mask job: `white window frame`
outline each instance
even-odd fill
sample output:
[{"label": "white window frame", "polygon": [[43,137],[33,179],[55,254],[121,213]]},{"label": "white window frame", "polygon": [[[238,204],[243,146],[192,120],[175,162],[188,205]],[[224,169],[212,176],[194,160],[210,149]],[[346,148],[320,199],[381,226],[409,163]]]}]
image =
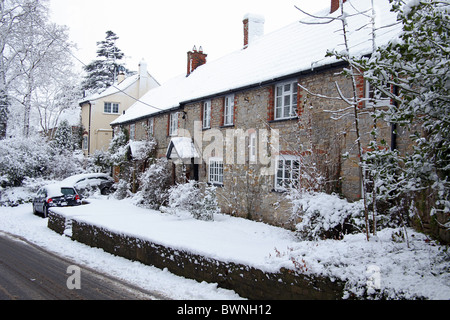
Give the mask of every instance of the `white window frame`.
[{"label": "white window frame", "polygon": [[104,108],[103,112],[106,114],[119,114],[119,103],[109,102],[104,102]]},{"label": "white window frame", "polygon": [[234,124],[234,98],[235,98],[234,94],[230,95],[227,95],[224,100],[224,124],[225,126]]},{"label": "white window frame", "polygon": [[88,150],[88,137],[86,134],[84,137],[83,135],[83,140],[82,144],[83,150]]},{"label": "white window frame", "polygon": [[[280,191],[284,191],[290,187],[297,187],[299,182],[300,172],[300,157],[291,155],[280,155],[277,159],[277,165],[275,169],[275,190]],[[295,167],[294,162],[298,162]]]},{"label": "white window frame", "polygon": [[169,127],[169,136],[176,136],[178,133],[178,112],[176,112],[170,114]]},{"label": "white window frame", "polygon": [[224,167],[223,158],[211,157],[209,159],[208,178],[208,182],[212,184],[219,185],[223,185],[223,181]]},{"label": "white window frame", "polygon": [[134,140],[135,138],[136,129],[136,125],[137,124],[134,123],[130,124],[129,128],[129,132],[130,140]]},{"label": "white window frame", "polygon": [[257,137],[256,132],[253,132],[249,134],[249,161],[252,162],[256,162],[257,158]]},{"label": "white window frame", "polygon": [[208,100],[203,102],[203,106],[202,110],[203,114],[203,123],[202,128],[205,129],[210,129],[211,127],[211,100]]},{"label": "white window frame", "polygon": [[149,120],[148,118],[147,127],[147,134],[148,138],[152,137],[154,134],[154,118],[150,118]]},{"label": "white window frame", "polygon": [[[289,119],[297,116],[297,107],[298,85],[298,80],[293,81],[283,82],[275,85],[274,100],[274,120]],[[287,88],[289,85],[289,91]]]}]

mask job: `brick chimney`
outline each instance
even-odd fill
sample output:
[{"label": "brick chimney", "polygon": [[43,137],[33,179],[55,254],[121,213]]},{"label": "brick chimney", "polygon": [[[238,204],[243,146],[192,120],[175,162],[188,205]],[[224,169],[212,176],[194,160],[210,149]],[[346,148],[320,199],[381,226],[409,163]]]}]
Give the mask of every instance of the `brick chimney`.
[{"label": "brick chimney", "polygon": [[260,37],[264,35],[264,25],[265,21],[264,17],[259,15],[253,14],[246,14],[244,17],[243,21],[244,27],[244,48],[246,48],[253,41],[258,37]]},{"label": "brick chimney", "polygon": [[196,47],[194,46],[193,50],[188,52],[187,55],[187,76],[188,76],[197,68],[202,65],[206,63],[206,60],[207,54],[204,54],[203,51],[202,47],[200,46],[199,50],[197,51]]},{"label": "brick chimney", "polygon": [[[332,13],[339,9],[340,5],[340,0],[331,0],[331,6],[330,13]],[[343,3],[347,2],[345,1],[347,0],[343,0]]]}]

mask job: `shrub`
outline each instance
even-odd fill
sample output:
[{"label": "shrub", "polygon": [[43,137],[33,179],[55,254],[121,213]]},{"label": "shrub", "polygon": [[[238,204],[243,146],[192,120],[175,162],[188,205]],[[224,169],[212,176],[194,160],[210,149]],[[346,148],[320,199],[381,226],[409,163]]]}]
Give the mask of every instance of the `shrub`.
[{"label": "shrub", "polygon": [[315,240],[325,238],[341,238],[343,234],[350,231],[354,228],[358,228],[363,226],[363,207],[361,201],[352,203],[340,198],[336,195],[331,195],[323,193],[315,193],[301,192],[293,188],[288,194],[288,198],[292,203],[293,207],[292,218],[301,218],[301,222],[296,224],[296,230],[300,238],[307,240]]},{"label": "shrub", "polygon": [[178,213],[180,210],[188,212],[196,219],[201,220],[209,221],[214,219],[214,214],[219,213],[220,212],[215,194],[215,187],[203,183],[199,183],[192,180],[186,183],[174,186],[169,190],[168,211],[171,213]]},{"label": "shrub", "polygon": [[158,159],[156,162],[150,165],[139,178],[140,185],[140,189],[133,198],[135,204],[152,209],[159,209],[160,206],[166,204],[168,199],[168,192],[171,182],[171,170],[168,161],[164,159]]}]

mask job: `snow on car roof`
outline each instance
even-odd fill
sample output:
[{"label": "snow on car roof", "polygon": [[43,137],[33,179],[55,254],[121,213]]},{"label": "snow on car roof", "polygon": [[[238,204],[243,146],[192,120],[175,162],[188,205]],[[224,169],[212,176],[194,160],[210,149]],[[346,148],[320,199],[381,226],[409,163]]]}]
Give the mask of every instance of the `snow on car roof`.
[{"label": "snow on car roof", "polygon": [[47,197],[56,197],[63,196],[62,192],[61,191],[62,185],[60,184],[50,184],[43,187],[46,189],[47,193]]},{"label": "snow on car roof", "polygon": [[73,187],[76,183],[83,179],[90,178],[102,177],[110,179],[110,176],[106,174],[102,173],[89,173],[85,174],[80,174],[71,176],[61,181],[62,184]]}]

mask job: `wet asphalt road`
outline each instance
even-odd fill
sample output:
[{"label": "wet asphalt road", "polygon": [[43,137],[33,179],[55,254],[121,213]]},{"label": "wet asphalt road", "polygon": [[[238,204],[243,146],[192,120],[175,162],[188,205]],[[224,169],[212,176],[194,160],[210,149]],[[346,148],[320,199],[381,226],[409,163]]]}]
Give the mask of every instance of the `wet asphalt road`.
[{"label": "wet asphalt road", "polygon": [[[25,241],[0,233],[0,300],[150,300],[163,298],[155,294],[149,293],[118,280],[83,267],[78,267],[75,263],[59,257]],[[76,266],[68,272],[69,266]],[[74,289],[68,289],[68,283]]]}]

